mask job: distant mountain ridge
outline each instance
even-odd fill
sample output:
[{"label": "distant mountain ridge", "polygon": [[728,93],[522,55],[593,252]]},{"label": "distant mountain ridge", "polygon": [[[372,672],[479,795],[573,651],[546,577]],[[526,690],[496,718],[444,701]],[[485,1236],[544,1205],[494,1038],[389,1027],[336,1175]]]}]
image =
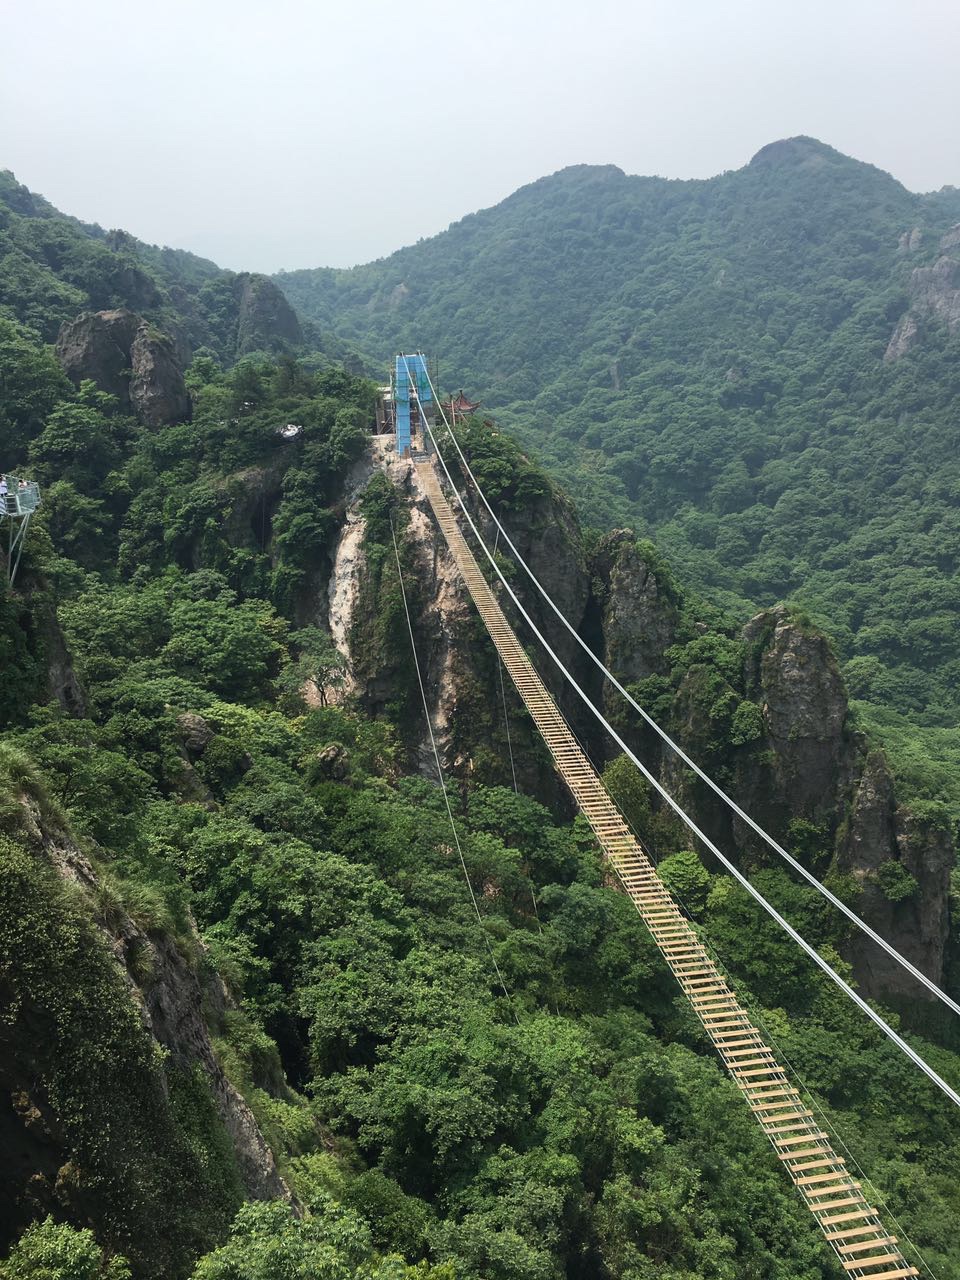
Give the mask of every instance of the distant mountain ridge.
[{"label": "distant mountain ridge", "polygon": [[[630,176],[615,165],[575,165],[525,185],[497,205],[465,216],[444,232],[365,265],[348,269],[322,268],[282,272],[273,277],[303,315],[357,339],[378,342],[387,355],[398,342],[419,340],[458,362],[466,375],[484,378],[483,391],[501,403],[536,390],[561,360],[579,356],[583,346],[562,350],[556,339],[579,334],[576,321],[599,321],[605,308],[628,285],[632,273],[674,240],[729,253],[736,246],[736,259],[753,256],[752,268],[767,276],[789,265],[797,240],[813,247],[833,237],[817,217],[825,196],[849,195],[851,206],[830,211],[861,216],[858,230],[839,224],[831,230],[849,239],[854,278],[868,278],[896,258],[898,240],[885,238],[889,227],[926,221],[943,232],[960,217],[960,189],[948,188],[929,196],[914,195],[883,170],[854,160],[813,139],[800,137],[769,143],[744,168],[709,179],[685,180]],[[476,312],[462,305],[465,285],[476,290],[477,299],[490,292],[506,307],[505,320],[529,322],[534,334],[503,325],[484,342]],[[802,200],[790,239],[780,245],[770,234],[770,204],[792,194]],[[509,297],[514,279],[522,289],[527,277],[551,291],[533,299]],[[561,316],[537,317],[538,304],[549,297],[574,307]],[[787,192],[798,180],[812,183],[809,204],[800,192]],[[527,360],[544,359],[527,381]],[[575,282],[575,297],[564,296]],[[497,368],[486,368],[492,355]]]},{"label": "distant mountain ridge", "polygon": [[47,201],[19,184],[9,171],[0,171],[0,314],[36,330],[46,342],[54,341],[61,325],[83,312],[126,308],[155,322],[173,337],[184,359],[197,349],[206,346],[227,364],[252,351],[277,352],[301,347],[305,339],[298,318],[278,288],[264,274],[227,271],[189,252],[147,245],[124,231],[107,231],[61,213]]},{"label": "distant mountain ridge", "polygon": [[264,275],[228,272],[193,254],[154,246],[68,218],[6,174],[0,175],[0,311],[50,342],[80,312],[127,307],[172,336],[181,360],[204,347],[228,365],[246,353],[322,348],[326,359],[363,351],[367,369],[386,364],[395,349],[423,347],[439,357],[442,380],[469,388],[572,491],[587,519],[601,528],[630,523],[653,534],[682,579],[742,616],[790,597],[835,637],[853,695],[932,725],[951,726],[960,705],[960,551],[954,531],[960,518],[960,190],[916,196],[885,173],[807,137],[771,142],[740,170],[691,181],[629,176],[615,166],[576,165],[525,186],[493,208],[469,215],[443,233],[366,266]]},{"label": "distant mountain ridge", "polygon": [[629,176],[614,166],[573,166],[524,187],[496,206],[470,215],[437,236],[357,269],[289,272],[274,278],[302,315],[386,360],[395,348],[422,347],[519,437],[576,496],[587,519],[602,527],[631,522],[653,533],[682,578],[742,614],[792,596],[837,638],[857,694],[950,724],[958,706],[953,669],[960,671],[960,552],[955,539],[960,463],[960,190],[914,195],[888,174],[804,136],[765,145],[743,169],[691,181]]}]

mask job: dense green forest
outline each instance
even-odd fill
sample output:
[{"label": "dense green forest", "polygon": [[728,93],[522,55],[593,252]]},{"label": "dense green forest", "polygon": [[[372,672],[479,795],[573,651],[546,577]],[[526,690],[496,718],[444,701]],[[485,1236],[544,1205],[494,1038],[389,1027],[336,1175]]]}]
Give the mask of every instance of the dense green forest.
[{"label": "dense green forest", "polygon": [[[8,385],[3,453],[42,481],[45,501],[15,592],[3,595],[4,706],[0,933],[5,1071],[36,1024],[48,1027],[42,1050],[31,1048],[32,1102],[54,1109],[76,1187],[60,1178],[53,1217],[20,1199],[5,1211],[6,1277],[194,1276],[196,1280],[279,1280],[287,1277],[550,1280],[566,1277],[810,1280],[837,1274],[808,1217],[663,969],[631,903],[607,886],[592,837],[511,789],[474,783],[456,794],[468,871],[482,891],[482,927],[473,916],[437,786],[411,774],[397,729],[350,708],[308,707],[300,690],[331,661],[322,635],[296,627],[293,603],[309,564],[330,540],[342,478],[364,445],[373,386],[343,373],[250,359],[225,374],[209,356],[193,363],[194,422],[153,431],[138,426],[88,383],[73,392],[35,337],[8,322],[3,336]],[[739,890],[678,846],[661,869],[742,983],[748,1000],[934,1267],[956,1269],[960,1123],[885,1041],[803,961]],[[191,972],[220,972],[233,1003],[209,1014],[220,1062],[248,1100],[302,1209],[297,1217],[282,1200],[249,1204],[202,1077],[152,1052],[111,963],[103,932],[129,916],[146,938],[177,949]],[[397,578],[387,576],[389,513],[403,531],[404,501],[388,484],[371,487],[367,553],[383,574],[375,626],[401,637]],[[53,605],[76,666],[85,705],[69,716],[43,695]],[[843,938],[810,894],[768,868],[758,879],[834,955]],[[278,474],[282,493],[267,542],[245,503],[252,467]],[[95,869],[96,885],[71,886],[50,870],[50,843],[77,846]],[[651,815],[633,776],[611,765],[610,785],[642,829]],[[939,1068],[960,1079],[960,1058],[926,1044]],[[132,965],[144,990],[159,980],[145,951]],[[517,471],[516,446],[498,436],[502,471]],[[273,427],[289,419],[305,426],[298,440],[282,442]]]},{"label": "dense green forest", "polygon": [[[627,899],[611,887],[587,827],[508,787],[487,763],[462,771],[450,793],[482,919],[475,918],[438,786],[418,774],[411,744],[422,733],[390,532],[395,526],[416,612],[418,601],[408,501],[381,475],[365,493],[363,645],[398,653],[382,716],[372,719],[357,700],[322,706],[304,690],[338,675],[338,654],[302,607],[338,537],[351,470],[367,444],[375,385],[331,362],[347,343],[377,351],[394,340],[342,299],[314,322],[338,337],[296,357],[272,349],[298,345],[243,304],[244,282],[198,259],[72,222],[6,178],[0,210],[0,455],[4,469],[36,478],[44,494],[15,586],[0,593],[0,1148],[0,1279],[14,1280],[758,1280],[836,1280],[839,1270]],[[715,533],[712,570],[671,530],[697,515],[717,523],[780,502],[756,478],[777,460],[810,498],[827,484],[777,426],[777,405],[698,400],[723,355],[649,375],[642,348],[615,375],[638,394],[622,425],[649,468],[640,403],[656,393],[678,468],[693,466],[676,413],[712,443],[695,483],[643,471],[632,492],[602,438],[613,410],[587,441],[579,403],[596,372],[573,374],[587,324],[622,268],[600,269],[602,191],[623,190],[617,253],[646,236],[629,184],[638,182],[655,212],[672,191],[695,275],[713,250],[704,227],[734,220],[754,256],[788,251],[759,235],[734,190],[721,218],[707,184],[665,184],[583,169],[553,182],[563,218],[536,222],[542,191],[518,192],[513,252],[541,263],[538,288],[519,294],[509,256],[483,268],[500,301],[484,322],[461,308],[464,383],[504,357],[504,416],[572,486],[595,523],[641,510],[675,562],[731,612],[675,588],[647,546],[679,621],[668,674],[647,682],[653,704],[695,684],[705,700],[711,766],[752,759],[759,710],[739,693],[744,653],[729,615],[794,589],[748,579]],[[619,759],[606,780],[761,1025],[936,1275],[960,1273],[960,1119],[728,878],[709,872]],[[841,557],[832,569],[862,586],[861,615],[836,632],[915,788],[952,797],[952,729],[930,711],[952,653],[947,463],[951,372],[938,362],[935,388],[919,376],[945,338],[932,327],[921,348],[875,374],[877,438],[893,440],[888,408],[910,380],[925,408],[895,415],[902,452],[915,461],[910,500],[944,508],[925,529],[912,616],[941,619],[903,655],[854,651],[869,611],[901,607]],[[68,383],[48,345],[79,309],[121,306],[141,311],[191,351],[192,421],[156,428],[139,423],[92,382]],[[512,440],[476,423],[471,428],[491,492],[514,510],[553,486]],[[841,969],[846,933],[813,892],[757,861],[755,882]],[[558,379],[552,408],[519,407],[529,388],[503,317],[511,304],[538,321]],[[826,249],[811,233],[784,262],[834,253],[855,314],[876,268],[873,242]],[[866,428],[833,433],[823,470],[859,494],[867,459],[896,488],[900,456],[873,447],[840,463],[840,447]],[[735,420],[754,444],[722,510],[716,457]],[[292,1198],[261,1151],[253,1175],[237,1141],[238,1100],[222,1111],[223,1096],[244,1099]],[[889,178],[869,174],[887,192],[871,216],[876,243],[917,207]],[[790,204],[811,168],[771,180],[755,168],[756,195]],[[960,1060],[938,1026],[935,1041],[909,1038],[955,1084]],[[912,733],[922,717],[938,740],[942,773],[931,782]],[[845,496],[803,535],[847,546],[831,513],[858,521]],[[463,291],[481,244],[435,275]],[[944,225],[958,216],[947,194],[923,206]],[[567,281],[570,305],[543,307],[547,288]],[[902,284],[871,339],[901,315]],[[672,336],[706,320],[693,302]],[[914,669],[924,681],[912,703],[900,689]],[[884,886],[890,900],[913,891],[902,875]],[[862,169],[830,161],[856,190]],[[689,215],[690,185],[704,193],[700,214]],[[675,239],[662,232],[657,251],[668,264]],[[798,535],[777,554],[799,564]],[[751,324],[777,331],[771,306]],[[920,537],[900,504],[904,540]],[[822,592],[808,608],[832,619]],[[413,346],[435,341],[426,320]],[[745,313],[758,292],[742,283]]]},{"label": "dense green forest", "polygon": [[807,138],[767,146],[746,168],[702,182],[630,177],[613,167],[576,166],[524,188],[496,207],[466,217],[446,232],[363,268],[290,272],[275,278],[301,313],[387,358],[396,348],[427,350],[565,483],[587,520],[604,528],[620,522],[651,532],[681,579],[742,616],[782,598],[792,598],[833,635],[864,717],[898,754],[921,791],[960,794],[941,760],[960,756],[955,725],[960,685],[960,590],[957,531],[960,333],[919,307],[917,343],[896,361],[883,361],[892,333],[915,297],[910,273],[935,261],[941,236],[960,220],[960,189],[914,196],[888,175]]},{"label": "dense green forest", "polygon": [[[202,347],[228,362],[253,351],[280,351],[299,346],[305,338],[298,319],[269,280],[262,275],[224,271],[211,262],[184,251],[147,245],[122,230],[105,231],[62,214],[44,199],[23,187],[8,170],[0,170],[0,316],[18,321],[52,343],[62,323],[73,319],[81,310],[100,310],[124,307],[155,321],[174,337],[183,355]],[[315,350],[322,346],[315,333],[311,333]]]}]

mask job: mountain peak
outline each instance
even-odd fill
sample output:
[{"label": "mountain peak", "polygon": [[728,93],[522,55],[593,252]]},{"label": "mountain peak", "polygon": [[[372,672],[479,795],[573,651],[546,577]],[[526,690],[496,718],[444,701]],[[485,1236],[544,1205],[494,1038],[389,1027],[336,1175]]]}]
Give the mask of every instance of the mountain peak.
[{"label": "mountain peak", "polygon": [[751,166],[767,165],[772,167],[808,165],[848,160],[842,153],[812,137],[801,135],[777,140],[762,147],[752,158],[750,162]]}]

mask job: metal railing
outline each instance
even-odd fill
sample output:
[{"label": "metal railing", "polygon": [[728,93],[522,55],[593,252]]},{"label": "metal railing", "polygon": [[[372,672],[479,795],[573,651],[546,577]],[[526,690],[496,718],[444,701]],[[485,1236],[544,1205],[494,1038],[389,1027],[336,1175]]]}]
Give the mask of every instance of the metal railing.
[{"label": "metal railing", "polygon": [[40,494],[38,485],[8,472],[0,483],[0,489],[5,488],[6,492],[0,492],[0,517],[6,517],[9,522],[9,531],[7,555],[8,582],[12,585],[17,572],[27,531],[32,516],[40,504]]},{"label": "metal railing", "polygon": [[39,486],[34,482],[26,482],[15,476],[7,475],[7,490],[6,494],[0,493],[0,515],[10,516],[15,518],[32,514],[40,504]]}]

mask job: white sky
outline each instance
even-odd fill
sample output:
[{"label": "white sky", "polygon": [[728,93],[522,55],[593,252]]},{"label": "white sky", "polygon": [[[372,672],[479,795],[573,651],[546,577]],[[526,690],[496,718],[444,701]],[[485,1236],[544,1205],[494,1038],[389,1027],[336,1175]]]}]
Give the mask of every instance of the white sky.
[{"label": "white sky", "polygon": [[767,141],[804,132],[888,170],[914,191],[960,184],[960,73],[960,6],[952,0],[600,0],[572,5],[568,0],[414,0],[393,6],[378,0],[174,0],[0,0],[0,164],[67,213],[208,256],[226,267],[266,270],[363,262],[438,231],[469,211],[494,204],[519,186],[571,163],[615,163],[628,172],[699,178],[742,165]]}]

